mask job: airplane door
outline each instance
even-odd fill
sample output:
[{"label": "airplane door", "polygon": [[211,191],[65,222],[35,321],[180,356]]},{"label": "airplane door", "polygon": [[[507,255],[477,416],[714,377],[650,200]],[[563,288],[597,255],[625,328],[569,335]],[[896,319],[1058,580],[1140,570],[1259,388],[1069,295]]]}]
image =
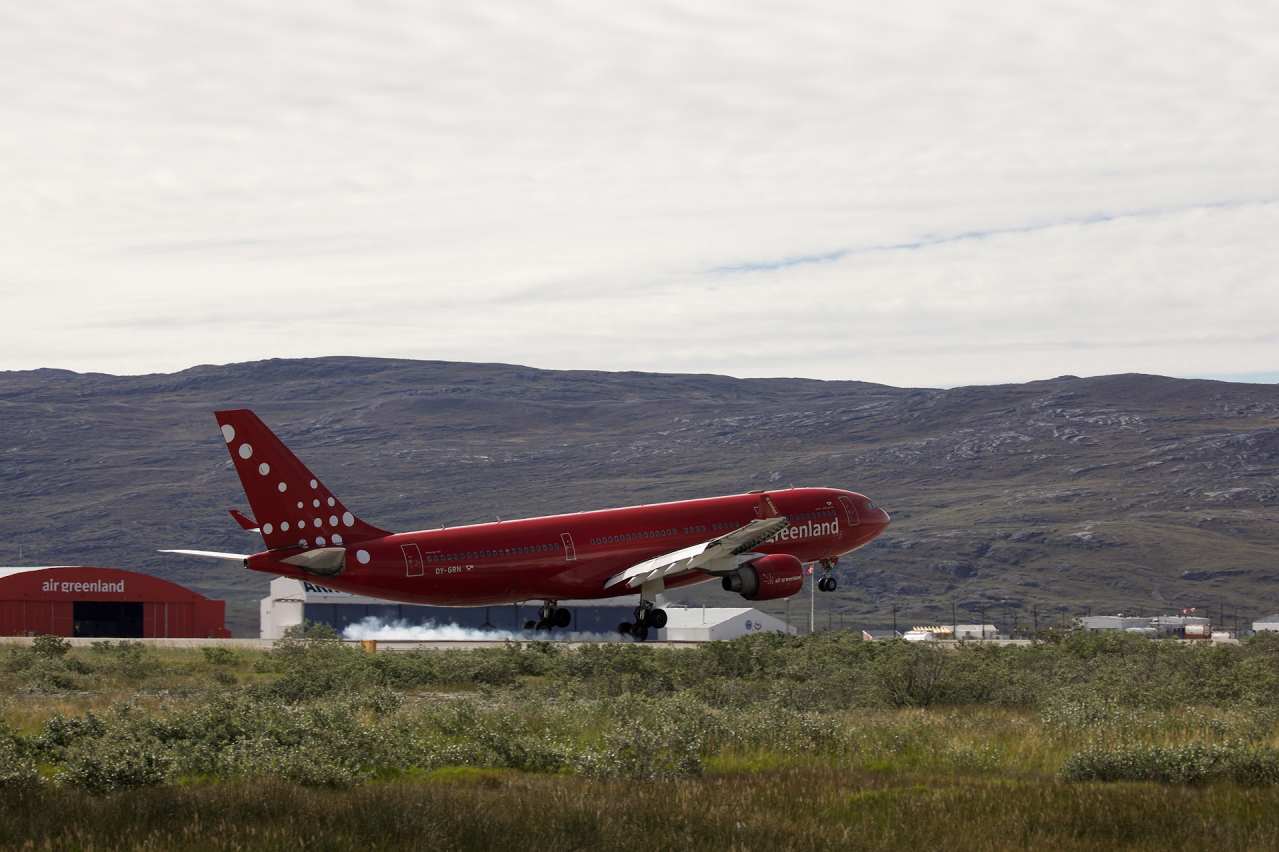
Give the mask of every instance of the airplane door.
[{"label": "airplane door", "polygon": [[859,523],[859,516],[855,506],[849,498],[841,496],[839,501],[844,510],[847,522],[849,526],[857,526]]},{"label": "airplane door", "polygon": [[406,577],[419,577],[424,575],[424,565],[421,553],[417,544],[402,545],[402,551],[404,556],[406,568]]},{"label": "airplane door", "polygon": [[570,533],[564,532],[561,537],[565,553],[565,561],[575,561],[576,558],[574,544]]}]

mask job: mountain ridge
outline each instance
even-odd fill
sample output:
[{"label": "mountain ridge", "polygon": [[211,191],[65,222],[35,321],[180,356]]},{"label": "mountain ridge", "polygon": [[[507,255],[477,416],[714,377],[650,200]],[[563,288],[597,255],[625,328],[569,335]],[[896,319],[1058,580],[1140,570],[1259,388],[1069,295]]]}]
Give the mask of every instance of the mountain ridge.
[{"label": "mountain ridge", "polygon": [[[10,508],[0,514],[0,562],[14,564],[19,548],[45,562],[112,565],[150,571],[228,600],[236,632],[253,632],[255,599],[265,593],[266,577],[171,562],[153,551],[179,545],[250,553],[258,545],[230,523],[224,511],[245,503],[212,419],[214,408],[251,407],[362,516],[390,529],[408,529],[645,502],[804,484],[836,485],[866,492],[895,516],[885,536],[844,562],[841,592],[821,602],[852,625],[887,625],[892,608],[920,621],[949,618],[952,604],[973,611],[1001,606],[1009,619],[1027,612],[1207,605],[1254,610],[1279,608],[1274,544],[1279,540],[1279,386],[1131,374],[951,388],[900,388],[863,382],[635,372],[551,371],[517,365],[336,356],[310,359],[272,359],[133,376],[46,370],[0,372],[0,485]],[[685,597],[716,601],[724,594],[706,584]]]}]

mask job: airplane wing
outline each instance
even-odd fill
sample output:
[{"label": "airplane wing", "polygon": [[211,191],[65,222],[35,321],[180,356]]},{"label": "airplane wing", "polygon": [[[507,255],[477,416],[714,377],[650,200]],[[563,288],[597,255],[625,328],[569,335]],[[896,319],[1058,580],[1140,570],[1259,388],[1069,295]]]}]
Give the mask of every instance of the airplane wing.
[{"label": "airplane wing", "polygon": [[712,575],[724,574],[734,570],[755,547],[789,525],[788,520],[781,516],[753,520],[744,526],[711,540],[645,560],[609,578],[605,583],[605,589],[623,583],[629,588],[637,588],[651,581],[694,571]]}]

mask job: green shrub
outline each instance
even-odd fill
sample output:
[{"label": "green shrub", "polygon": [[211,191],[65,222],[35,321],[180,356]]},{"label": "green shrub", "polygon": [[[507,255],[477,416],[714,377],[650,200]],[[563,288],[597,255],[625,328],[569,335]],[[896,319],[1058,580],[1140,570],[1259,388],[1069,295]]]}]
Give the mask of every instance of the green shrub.
[{"label": "green shrub", "polygon": [[64,767],[59,775],[59,780],[63,783],[95,793],[104,793],[144,786],[158,785],[168,780],[174,761],[173,757],[157,740],[126,736],[105,736],[75,741],[67,750]]},{"label": "green shrub", "polygon": [[159,670],[160,666],[154,655],[142,643],[132,642],[118,642],[116,643],[102,643],[102,652],[108,656],[110,669],[128,680],[136,681],[145,679]]},{"label": "green shrub", "polygon": [[225,666],[235,664],[240,658],[233,649],[223,646],[201,646],[201,652],[206,661],[213,665]]},{"label": "green shrub", "polygon": [[0,730],[0,792],[11,791],[30,791],[40,786],[42,779],[32,758],[16,739]]},{"label": "green shrub", "polygon": [[339,695],[358,690],[374,681],[375,670],[369,656],[358,649],[344,645],[333,630],[326,625],[308,625],[289,629],[268,655],[279,676],[277,681],[263,688],[266,694],[291,702],[306,701],[324,696]]},{"label": "green shrub", "polygon": [[1216,780],[1226,780],[1249,785],[1267,785],[1279,783],[1279,750],[1251,747],[1237,743],[1215,744],[1188,743],[1179,745],[1144,745],[1115,748],[1094,747],[1071,755],[1063,765],[1062,776],[1069,781],[1152,781],[1171,784],[1193,784]]},{"label": "green shrub", "polygon": [[34,638],[31,645],[31,651],[38,656],[59,658],[65,656],[71,650],[71,644],[66,640],[60,637],[51,635],[42,635]]},{"label": "green shrub", "polygon": [[611,703],[611,718],[600,745],[587,747],[578,754],[574,763],[576,770],[589,777],[609,778],[654,779],[699,776],[703,769],[701,757],[708,729],[716,722],[710,710],[684,698],[672,700],[625,696]]},{"label": "green shrub", "polygon": [[648,780],[698,776],[702,773],[701,740],[686,732],[642,725],[634,726],[625,725],[606,733],[602,746],[586,749],[578,755],[574,765],[577,771],[589,777]]}]

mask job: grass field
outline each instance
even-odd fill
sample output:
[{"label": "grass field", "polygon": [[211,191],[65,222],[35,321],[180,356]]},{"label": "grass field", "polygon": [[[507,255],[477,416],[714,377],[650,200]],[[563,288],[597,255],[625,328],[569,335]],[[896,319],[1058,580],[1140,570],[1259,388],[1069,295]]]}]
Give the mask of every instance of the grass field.
[{"label": "grass field", "polygon": [[1261,640],[1230,648],[1192,647],[1121,637],[1073,637],[1028,648],[963,648],[954,652],[898,643],[862,643],[839,633],[807,638],[760,637],[678,651],[620,645],[565,651],[539,645],[470,651],[367,655],[323,638],[288,643],[274,651],[143,651],[132,645],[69,650],[54,641],[0,651],[0,841],[4,848],[153,848],[489,849],[512,846],[548,848],[922,849],[1279,847],[1279,644]]}]

